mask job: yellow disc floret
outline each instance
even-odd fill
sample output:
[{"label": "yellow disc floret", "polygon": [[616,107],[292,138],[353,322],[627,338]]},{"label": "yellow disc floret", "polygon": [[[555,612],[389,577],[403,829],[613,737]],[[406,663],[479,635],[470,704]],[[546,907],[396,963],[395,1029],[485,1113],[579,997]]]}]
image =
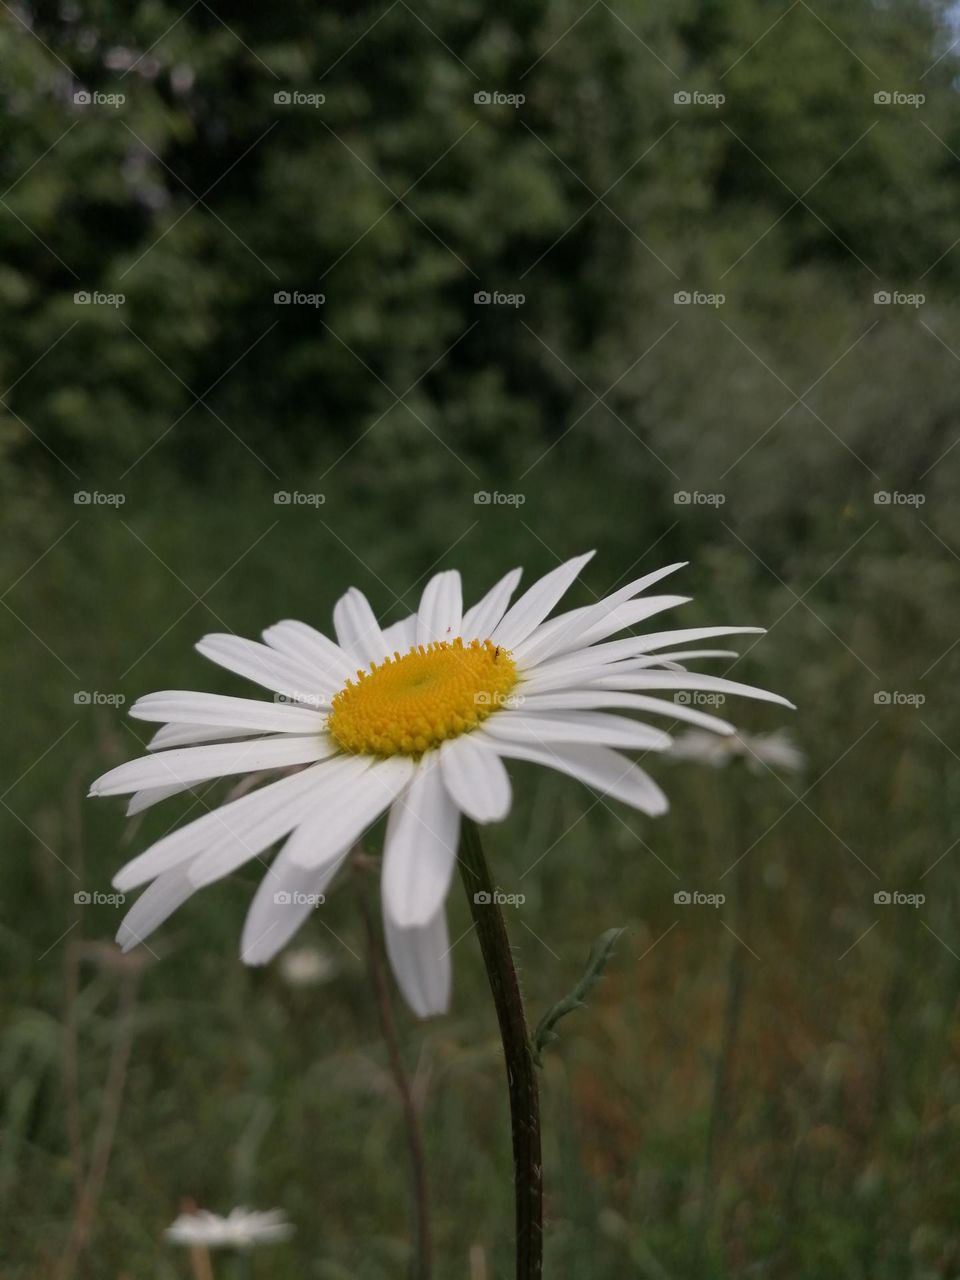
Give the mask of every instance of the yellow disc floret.
[{"label": "yellow disc floret", "polygon": [[516,666],[509,652],[488,640],[465,643],[461,638],[415,647],[405,654],[396,653],[381,664],[371,663],[368,671],[360,670],[333,698],[327,729],[345,751],[361,754],[418,756],[446,740],[477,728],[489,715],[502,707],[517,679]]}]

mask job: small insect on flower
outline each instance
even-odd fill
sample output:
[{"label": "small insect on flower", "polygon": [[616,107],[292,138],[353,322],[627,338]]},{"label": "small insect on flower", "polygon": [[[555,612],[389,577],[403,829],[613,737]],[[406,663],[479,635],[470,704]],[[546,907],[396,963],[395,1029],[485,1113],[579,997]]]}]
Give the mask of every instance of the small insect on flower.
[{"label": "small insect on flower", "polygon": [[282,621],[264,630],[262,644],[233,635],[209,635],[196,646],[203,656],[274,693],[273,702],[179,690],[140,697],[130,714],[162,725],[149,744],[150,755],[113,768],[93,784],[91,795],[132,794],[127,813],[136,813],[200,783],[231,775],[283,771],[280,777],[210,810],[152,845],[120,870],[113,882],[120,892],[148,886],[122,922],[117,939],[126,950],[141,942],[191,895],[283,842],[253,900],[243,932],[241,955],[247,964],[264,965],[282,949],[314,910],[327,910],[324,892],[365,830],[387,813],[381,885],[386,949],[400,988],[413,1011],[422,1018],[444,1012],[449,1005],[452,970],[444,904],[456,863],[462,814],[480,824],[502,821],[511,808],[512,785],[504,760],[536,763],[571,776],[599,794],[654,817],[667,811],[667,798],[648,772],[624,752],[661,753],[671,748],[670,734],[634,717],[634,713],[687,723],[721,738],[734,734],[734,726],[696,707],[671,700],[677,690],[736,695],[792,706],[781,696],[727,679],[687,671],[688,660],[735,657],[728,649],[686,647],[704,639],[763,630],[743,626],[692,627],[610,638],[690,599],[648,590],[683,566],[677,563],[641,576],[593,604],[548,617],[593,554],[588,552],[553,569],[511,604],[522,571],[513,569],[470,608],[463,608],[460,574],[448,570],[430,578],[414,615],[382,627],[364,595],[353,587],[338,601],[333,616],[336,641],[300,621]]},{"label": "small insect on flower", "polygon": [[226,1217],[202,1210],[180,1215],[164,1233],[165,1238],[173,1244],[211,1249],[226,1248],[245,1251],[261,1244],[281,1242],[293,1236],[294,1229],[281,1210],[255,1211],[236,1206]]}]

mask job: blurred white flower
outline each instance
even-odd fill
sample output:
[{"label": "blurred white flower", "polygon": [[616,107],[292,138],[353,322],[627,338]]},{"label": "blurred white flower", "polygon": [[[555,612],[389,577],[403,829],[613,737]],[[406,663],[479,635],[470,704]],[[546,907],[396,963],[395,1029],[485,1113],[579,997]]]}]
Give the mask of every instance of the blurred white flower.
[{"label": "blurred white flower", "polygon": [[699,730],[689,730],[677,736],[666,754],[673,759],[692,761],[718,767],[726,766],[733,759],[743,759],[752,773],[761,774],[769,768],[793,772],[800,772],[806,764],[806,756],[795,744],[787,731],[781,730],[767,734],[736,733],[724,738]]},{"label": "blurred white flower", "polygon": [[306,946],[285,951],[281,957],[279,966],[282,977],[287,984],[294,987],[305,987],[319,985],[332,979],[337,971],[337,964],[327,953],[316,947]]},{"label": "blurred white flower", "polygon": [[237,1206],[225,1217],[203,1210],[181,1214],[164,1233],[165,1238],[172,1243],[191,1247],[249,1249],[260,1244],[284,1241],[292,1236],[294,1229],[281,1210],[254,1211]]}]

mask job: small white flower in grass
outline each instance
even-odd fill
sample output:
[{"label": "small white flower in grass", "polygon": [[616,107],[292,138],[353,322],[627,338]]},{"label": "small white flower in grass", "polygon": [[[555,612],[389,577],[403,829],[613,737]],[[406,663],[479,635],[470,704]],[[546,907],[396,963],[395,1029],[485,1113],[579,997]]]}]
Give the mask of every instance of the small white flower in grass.
[{"label": "small white flower in grass", "polygon": [[677,736],[668,753],[673,759],[692,761],[721,768],[736,759],[743,759],[750,770],[757,774],[765,773],[769,769],[800,773],[806,765],[806,755],[798,748],[786,730],[780,730],[767,734],[736,733],[723,738],[698,730],[689,730]]},{"label": "small white flower in grass", "polygon": [[337,965],[333,958],[319,948],[310,946],[287,949],[281,957],[280,964],[281,976],[290,987],[307,987],[319,985],[329,981],[337,975]]},{"label": "small white flower in grass", "polygon": [[225,1217],[203,1210],[181,1214],[163,1234],[170,1243],[186,1246],[211,1249],[220,1248],[247,1250],[257,1245],[285,1241],[293,1235],[294,1229],[281,1210],[255,1211],[237,1206]]},{"label": "small white flower in grass", "polygon": [[120,870],[113,883],[123,892],[149,885],[122,923],[117,939],[126,950],[144,939],[192,894],[284,841],[252,901],[240,950],[248,964],[264,964],[281,950],[313,910],[328,911],[323,894],[355,843],[382,814],[388,813],[381,880],[386,948],[400,988],[413,1011],[424,1018],[448,1009],[452,971],[444,904],[456,863],[461,814],[481,824],[502,820],[511,806],[511,783],[503,760],[534,762],[570,775],[601,795],[656,817],[668,808],[660,787],[626,752],[664,752],[671,736],[629,713],[689,723],[717,735],[731,735],[734,726],[672,698],[680,690],[740,695],[791,706],[783,697],[736,682],[685,670],[692,659],[737,656],[729,650],[686,647],[714,637],[761,631],[753,627],[698,627],[611,638],[690,598],[646,593],[653,585],[682,566],[677,563],[639,578],[593,604],[547,618],[592,554],[561,564],[510,604],[521,570],[511,571],[471,608],[463,609],[459,573],[444,571],[427,582],[416,614],[382,628],[361,591],[348,590],[333,610],[335,641],[300,621],[282,621],[264,631],[262,644],[232,635],[209,635],[196,646],[204,656],[274,693],[274,702],[175,690],[147,695],[131,707],[133,717],[161,723],[147,756],[112,769],[92,785],[92,795],[132,794],[130,813],[216,777],[282,769],[283,776],[202,815],[154,844]]}]

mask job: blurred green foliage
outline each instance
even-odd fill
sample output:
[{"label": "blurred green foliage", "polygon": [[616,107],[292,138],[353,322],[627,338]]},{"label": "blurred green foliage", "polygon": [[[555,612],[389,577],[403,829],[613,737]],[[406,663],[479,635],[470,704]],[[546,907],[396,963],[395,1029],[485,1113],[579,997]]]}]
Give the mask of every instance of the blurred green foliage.
[{"label": "blurred green foliage", "polygon": [[[604,983],[544,1061],[549,1271],[554,1280],[639,1276],[946,1280],[960,1274],[956,1153],[960,1115],[955,857],[960,719],[956,709],[960,324],[956,216],[960,173],[953,7],[900,0],[562,3],[325,5],[60,3],[5,8],[0,18],[0,324],[3,706],[15,745],[4,781],[0,1198],[4,1277],[54,1276],[74,1207],[66,1025],[77,1027],[80,1136],[88,1153],[114,1037],[118,978],[108,963],[84,961],[76,995],[64,983],[69,946],[112,936],[115,908],[74,909],[76,886],[106,889],[119,862],[170,826],[188,804],[126,824],[115,806],[82,801],[89,778],[140,749],[132,727],[115,708],[75,704],[79,689],[126,697],[165,686],[243,691],[190,650],[205,630],[256,632],[284,615],[326,626],[337,594],[356,581],[391,621],[411,609],[435,564],[461,565],[471,596],[516,562],[531,575],[590,545],[600,549],[575,602],[669,559],[692,559],[677,588],[697,596],[679,624],[766,623],[772,632],[735,673],[793,697],[810,776],[785,782],[656,765],[674,807],[657,825],[518,766],[516,811],[489,839],[501,883],[528,896],[512,926],[533,1021],[579,978],[586,947],[607,927],[628,926]],[[187,1261],[158,1241],[185,1197],[224,1212],[237,1200],[284,1207],[299,1228],[294,1243],[254,1257],[255,1276],[384,1279],[402,1274],[409,1253],[403,1137],[364,976],[353,886],[344,882],[307,932],[338,964],[330,985],[302,991],[236,961],[239,929],[257,874],[251,868],[191,901],[161,933],[143,979],[119,1128],[82,1276],[187,1276]],[[418,1071],[436,1212],[437,1279],[509,1275],[511,1200],[501,1064],[478,958],[467,938],[457,945],[454,1013],[427,1028],[404,1022],[405,1057]],[[749,945],[736,1049],[720,1054],[735,942],[716,918],[676,914],[673,891],[722,884],[736,914],[723,917]],[[878,887],[926,892],[922,913],[875,910]],[[877,706],[877,690],[923,691],[924,706]],[[277,490],[324,494],[322,506],[276,505]],[[524,294],[521,307],[475,304],[476,292]],[[477,489],[520,495],[523,505],[475,505]],[[678,291],[725,295],[722,306],[677,305]],[[282,291],[324,294],[321,307],[274,303]],[[712,1194],[704,1194],[704,1149],[717,1128]],[[75,303],[77,291],[125,295],[122,306]],[[482,91],[525,95],[521,107],[474,102]],[[923,305],[874,303],[878,291],[925,295]],[[120,495],[122,506],[74,503],[76,491]],[[745,708],[748,728],[781,724],[769,709]],[[875,504],[877,490],[919,496],[923,504]],[[79,92],[125,95],[121,105],[75,102]],[[922,107],[874,102],[893,93],[925,95]],[[724,96],[721,105],[675,102],[677,93]],[[452,902],[451,937],[469,927],[462,904]],[[325,95],[322,105],[275,101],[275,94]],[[676,502],[693,491],[722,496],[723,505]],[[744,850],[742,881],[723,874]],[[726,1070],[719,1122],[713,1083]]]}]

